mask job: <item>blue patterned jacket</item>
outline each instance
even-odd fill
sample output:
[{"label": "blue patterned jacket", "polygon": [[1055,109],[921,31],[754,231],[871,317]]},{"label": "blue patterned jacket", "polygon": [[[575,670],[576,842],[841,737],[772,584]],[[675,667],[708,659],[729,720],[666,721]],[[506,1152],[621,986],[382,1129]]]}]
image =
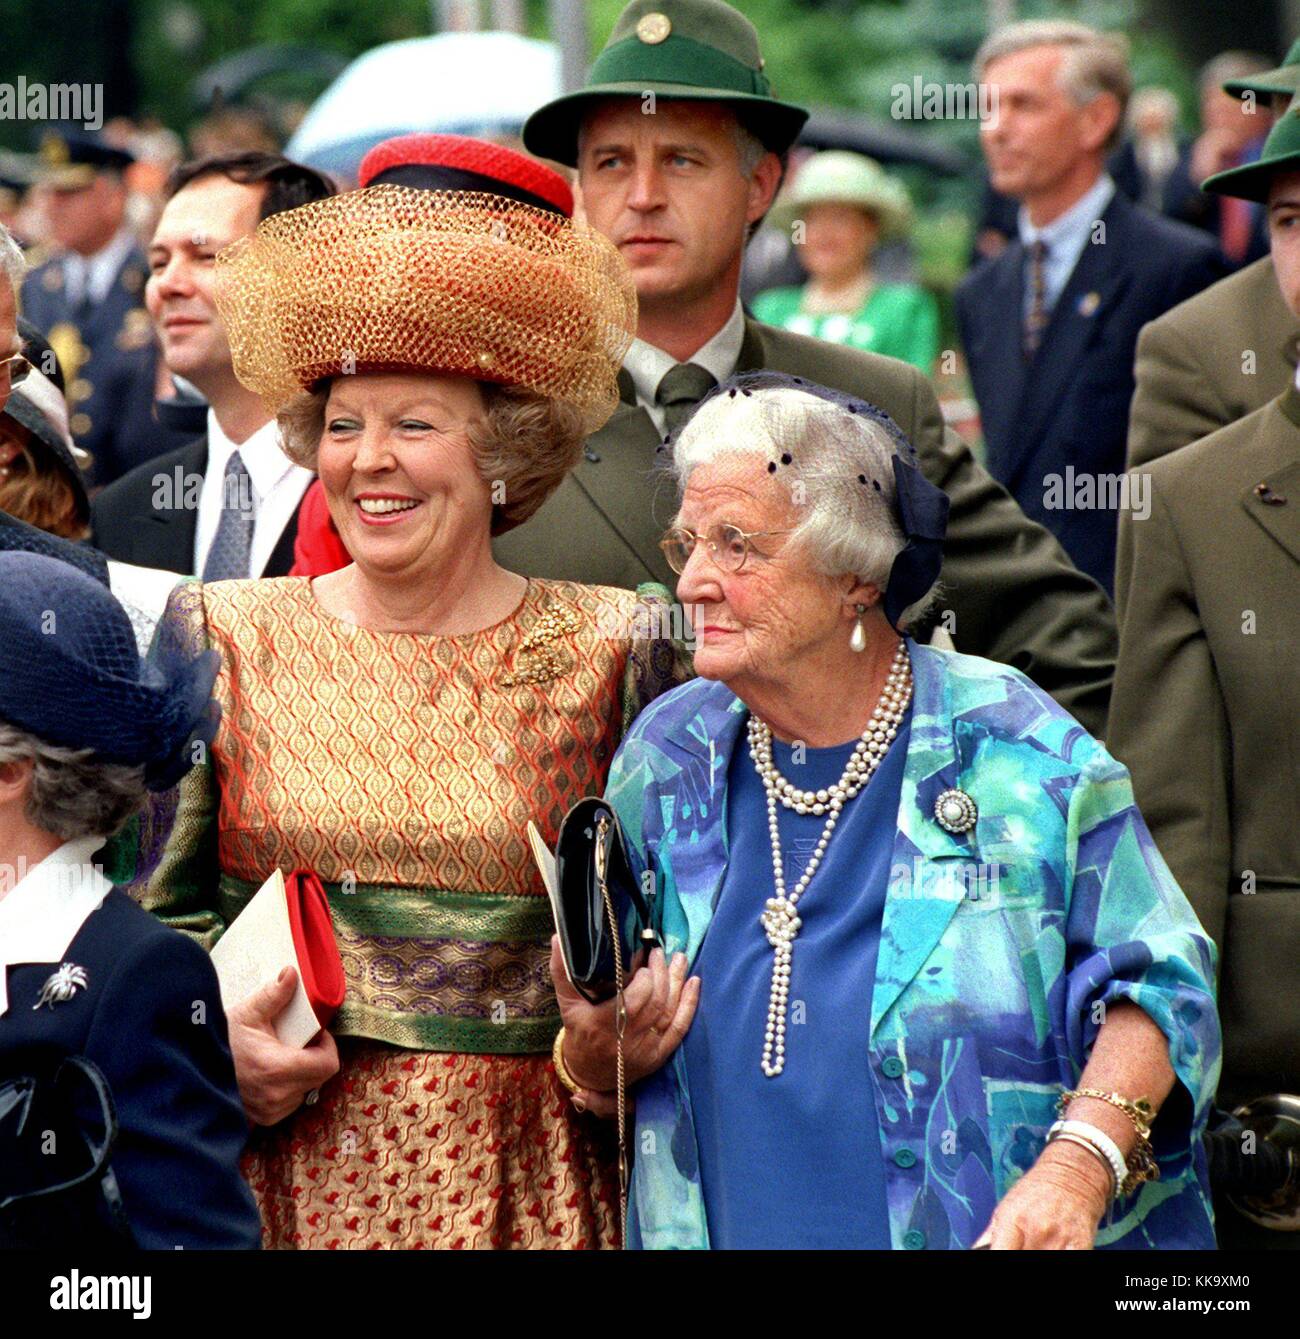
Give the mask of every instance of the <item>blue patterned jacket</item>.
[{"label": "blue patterned jacket", "polygon": [[[997,1203],[1041,1151],[1060,1091],[1077,1081],[1110,1000],[1132,999],[1155,1020],[1167,1037],[1177,1082],[1152,1130],[1162,1177],[1111,1208],[1096,1244],[1122,1248],[1214,1248],[1206,1162],[1201,1139],[1220,1070],[1220,1031],[1213,993],[1214,949],[1158,852],[1134,802],[1127,770],[1023,674],[992,662],[909,643],[914,675],[913,714],[872,1000],[869,1067],[880,1132],[894,1248],[968,1248],[985,1228]],[[726,781],[732,750],[743,743],[744,706],[724,684],[697,679],[659,698],[639,716],[613,763],[607,790],[641,868],[655,870],[665,950],[697,958],[727,860]],[[648,1248],[708,1248],[686,1063],[680,1048],[667,1065],[638,1086],[630,1243]],[[979,805],[975,830],[952,836],[933,817],[938,794],[955,786]],[[755,871],[755,918],[769,893],[767,869]],[[780,1168],[755,1168],[755,1175],[778,1177]]]}]

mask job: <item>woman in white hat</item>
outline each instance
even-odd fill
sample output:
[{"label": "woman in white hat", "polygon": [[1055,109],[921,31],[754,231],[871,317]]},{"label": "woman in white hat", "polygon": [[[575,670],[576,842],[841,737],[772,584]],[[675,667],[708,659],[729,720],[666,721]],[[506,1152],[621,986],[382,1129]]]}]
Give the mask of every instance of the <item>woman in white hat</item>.
[{"label": "woman in white hat", "polygon": [[809,279],[806,285],[771,289],[755,299],[754,314],[759,320],[802,334],[902,359],[929,373],[937,356],[939,344],[938,308],[932,295],[916,285],[877,282],[871,257],[880,241],[904,234],[910,225],[911,207],[905,188],[870,158],[846,151],[827,151],[809,158],[799,173],[787,199],[772,210],[771,223],[790,232]]}]

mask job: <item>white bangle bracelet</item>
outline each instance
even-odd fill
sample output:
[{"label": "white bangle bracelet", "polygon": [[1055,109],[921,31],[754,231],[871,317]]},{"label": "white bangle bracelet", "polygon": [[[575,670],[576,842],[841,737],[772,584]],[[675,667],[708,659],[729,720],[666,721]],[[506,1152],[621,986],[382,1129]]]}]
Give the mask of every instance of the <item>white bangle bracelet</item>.
[{"label": "white bangle bracelet", "polygon": [[1058,1137],[1073,1136],[1072,1141],[1081,1140],[1101,1157],[1111,1170],[1114,1186],[1114,1197],[1117,1198],[1128,1174],[1126,1161],[1113,1139],[1097,1126],[1079,1120],[1058,1120],[1049,1129],[1047,1140],[1049,1144]]}]

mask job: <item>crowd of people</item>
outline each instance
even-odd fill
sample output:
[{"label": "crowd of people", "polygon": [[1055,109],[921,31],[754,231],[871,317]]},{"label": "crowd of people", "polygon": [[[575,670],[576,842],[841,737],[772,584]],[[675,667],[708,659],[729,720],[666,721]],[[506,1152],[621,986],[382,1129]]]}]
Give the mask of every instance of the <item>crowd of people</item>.
[{"label": "crowd of people", "polygon": [[[1283,1248],[1295,1242],[1300,1030],[1291,934],[1300,849],[1283,801],[1300,763],[1295,639],[1300,547],[1300,43],[1280,66],[1234,57],[1207,70],[1204,136],[1184,146],[1157,91],[1134,100],[1125,43],[1071,21],[1011,23],[984,41],[973,76],[999,95],[980,137],[1005,232],[986,226],[954,310],[983,432],[981,456],[945,422],[932,380],[944,336],[934,294],[880,271],[878,247],[906,237],[914,211],[905,187],[869,157],[830,149],[787,169],[807,111],[775,95],[752,23],[723,0],[631,0],[581,88],[537,109],[515,146],[456,135],[405,134],[378,143],[344,183],[259,144],[174,162],[147,211],[131,204],[128,149],[101,134],[52,127],[41,144],[44,238],[0,236],[0,1243],[252,1248]],[[209,955],[277,872],[320,880],[343,1001],[303,1046],[276,1029],[311,974],[302,960],[232,1000]],[[789,234],[806,277],[740,301],[745,246],[761,225]],[[572,942],[586,935],[604,970],[578,971]]]}]

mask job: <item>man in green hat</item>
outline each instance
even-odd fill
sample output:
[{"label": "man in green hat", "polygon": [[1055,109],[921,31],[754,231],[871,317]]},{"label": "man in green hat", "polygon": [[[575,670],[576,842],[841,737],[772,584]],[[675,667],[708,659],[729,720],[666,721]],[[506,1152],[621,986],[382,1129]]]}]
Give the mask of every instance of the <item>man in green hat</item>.
[{"label": "man in green hat", "polygon": [[1300,40],[1296,40],[1278,67],[1255,74],[1229,79],[1222,84],[1223,91],[1244,101],[1254,98],[1271,103],[1272,114],[1281,116],[1300,87]]},{"label": "man in green hat", "polygon": [[[1264,256],[1171,309],[1145,327],[1138,340],[1127,450],[1129,468],[1139,467],[1238,419],[1270,402],[1289,382],[1297,362],[1300,323],[1283,301],[1270,256]],[[1278,68],[1225,81],[1222,91],[1243,100],[1243,115],[1249,102],[1280,117],[1300,84],[1300,40],[1296,41]]]},{"label": "man in green hat", "polygon": [[[1300,1093],[1300,833],[1292,802],[1300,759],[1297,707],[1300,696],[1300,456],[1300,394],[1294,374],[1263,408],[1149,465],[1150,516],[1144,521],[1127,512],[1120,523],[1117,576],[1121,645],[1107,744],[1130,769],[1139,806],[1167,863],[1220,950],[1220,998],[1224,1043],[1219,1105],[1225,1109],[1277,1093]],[[1297,101],[1271,131],[1260,161],[1212,177],[1205,188],[1267,205],[1276,280],[1285,304],[1300,324],[1300,105]],[[1268,1231],[1221,1204],[1218,1219],[1221,1246],[1300,1248],[1300,1232]]]},{"label": "man in green hat", "polygon": [[1113,654],[1113,616],[1103,593],[976,463],[966,445],[945,427],[933,389],[919,371],[897,360],[817,341],[757,323],[743,312],[737,293],[745,242],[772,204],[789,150],[807,114],[773,95],[752,23],[721,0],[634,0],[622,13],[584,88],[540,108],[524,126],[524,144],[534,153],[577,167],[586,219],[614,242],[632,269],[640,302],[638,334],[620,376],[622,403],[609,423],[588,441],[582,462],[533,519],[493,544],[501,563],[529,575],[629,586],[650,580],[676,583],[657,546],[677,507],[670,485],[658,471],[666,438],[710,387],[737,370],[768,368],[842,389],[885,409],[918,449],[925,472],[952,500],[943,581],[948,596],[941,623],[960,650],[1016,664],[1095,732],[1104,730]]}]

